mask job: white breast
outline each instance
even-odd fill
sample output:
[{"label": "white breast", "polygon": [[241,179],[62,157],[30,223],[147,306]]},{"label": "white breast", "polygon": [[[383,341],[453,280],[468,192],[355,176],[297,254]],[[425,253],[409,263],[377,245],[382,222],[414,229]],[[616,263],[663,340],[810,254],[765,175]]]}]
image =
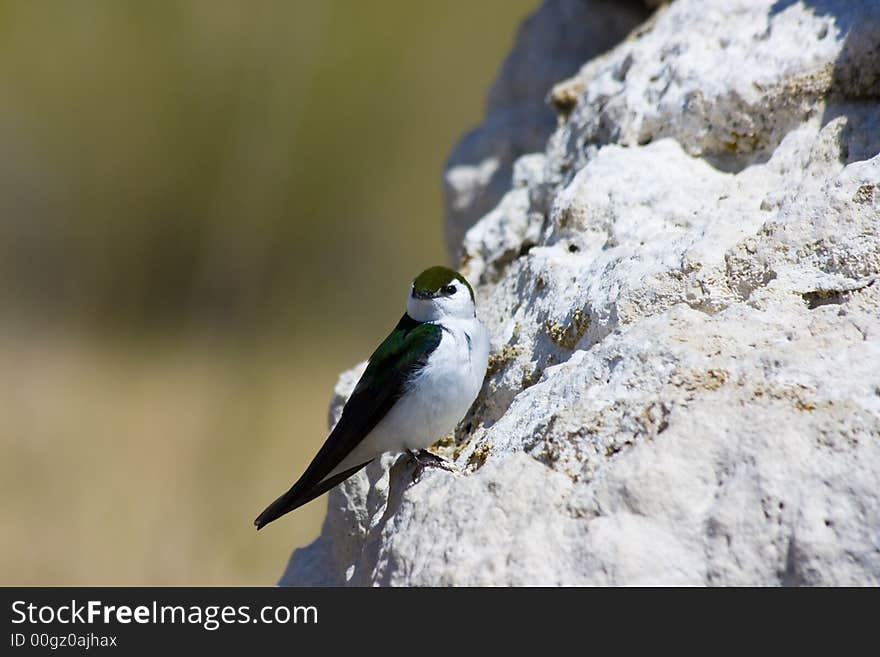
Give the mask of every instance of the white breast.
[{"label": "white breast", "polygon": [[444,319],[440,325],[443,330],[440,344],[430,356],[426,365],[410,382],[407,390],[385,417],[362,442],[333,472],[339,472],[374,458],[385,452],[425,448],[451,432],[467,412],[480,390],[488,364],[489,342],[485,327],[475,318],[464,319]]}]

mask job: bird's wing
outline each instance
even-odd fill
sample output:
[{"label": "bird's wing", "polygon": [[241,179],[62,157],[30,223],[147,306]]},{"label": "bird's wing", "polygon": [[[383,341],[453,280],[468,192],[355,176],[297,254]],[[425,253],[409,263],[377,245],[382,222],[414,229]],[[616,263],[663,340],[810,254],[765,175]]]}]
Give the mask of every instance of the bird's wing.
[{"label": "bird's wing", "polygon": [[442,330],[438,325],[417,322],[404,314],[397,326],[371,356],[365,371],[345,405],[339,421],[305,473],[314,468],[315,483],[327,476],[375,427],[403,394],[408,380],[425,365],[430,355],[440,343]]},{"label": "bird's wing", "polygon": [[375,351],[370,358],[366,369],[345,405],[340,419],[304,473],[288,492],[281,496],[254,521],[258,528],[312,499],[309,495],[376,426],[403,394],[407,383],[411,376],[425,365],[430,355],[440,343],[443,329],[436,324],[416,322],[405,313],[392,332]]}]

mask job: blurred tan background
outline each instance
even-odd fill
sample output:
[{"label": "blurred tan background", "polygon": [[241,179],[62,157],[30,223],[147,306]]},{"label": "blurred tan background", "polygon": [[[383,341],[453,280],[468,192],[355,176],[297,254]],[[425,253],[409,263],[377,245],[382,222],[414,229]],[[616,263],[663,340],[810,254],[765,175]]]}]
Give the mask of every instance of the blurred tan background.
[{"label": "blurred tan background", "polygon": [[444,159],[459,135],[480,121],[487,90],[522,18],[537,5],[536,0],[239,2],[211,0],[50,2],[21,0],[0,5],[0,584],[273,584],[293,548],[315,538],[327,504],[324,497],[257,534],[250,524],[257,513],[298,476],[325,437],[326,409],[338,373],[366,357],[398,319],[409,279],[424,267],[444,260],[439,179]]}]

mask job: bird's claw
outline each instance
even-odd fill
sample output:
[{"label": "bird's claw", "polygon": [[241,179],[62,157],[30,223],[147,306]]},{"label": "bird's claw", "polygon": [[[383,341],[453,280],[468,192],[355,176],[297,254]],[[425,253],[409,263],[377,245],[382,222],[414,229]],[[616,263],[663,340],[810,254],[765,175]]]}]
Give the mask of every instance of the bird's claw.
[{"label": "bird's claw", "polygon": [[455,472],[454,466],[441,457],[425,449],[417,450],[406,450],[411,460],[416,465],[413,471],[412,480],[415,484],[420,478],[425,469],[430,468],[436,468],[451,472]]}]

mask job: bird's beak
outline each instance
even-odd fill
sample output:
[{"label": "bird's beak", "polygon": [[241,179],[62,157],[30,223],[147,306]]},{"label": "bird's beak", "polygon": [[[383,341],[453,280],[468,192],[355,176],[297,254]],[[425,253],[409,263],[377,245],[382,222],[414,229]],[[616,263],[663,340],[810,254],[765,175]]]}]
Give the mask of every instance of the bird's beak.
[{"label": "bird's beak", "polygon": [[434,298],[437,296],[436,293],[426,292],[415,290],[412,291],[412,296],[414,299],[425,300],[429,300]]}]

